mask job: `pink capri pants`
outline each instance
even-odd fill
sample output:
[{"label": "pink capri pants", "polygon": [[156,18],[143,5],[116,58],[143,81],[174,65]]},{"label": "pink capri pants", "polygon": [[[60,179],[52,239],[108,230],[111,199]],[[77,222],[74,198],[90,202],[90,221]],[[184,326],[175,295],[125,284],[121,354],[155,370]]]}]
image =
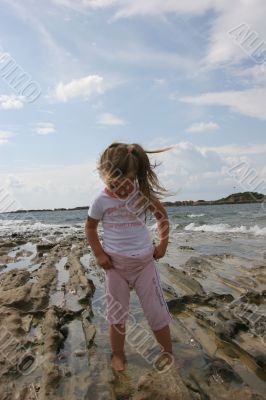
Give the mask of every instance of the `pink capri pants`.
[{"label": "pink capri pants", "polygon": [[106,319],[111,324],[124,324],[128,317],[130,295],[130,291],[133,287],[137,294],[145,316],[152,330],[157,331],[169,324],[172,318],[165,300],[161,286],[159,275],[153,256],[154,250],[154,245],[150,250],[134,255],[126,255],[107,250],[104,251],[111,257],[114,267],[110,269],[105,269],[105,291],[107,299],[107,308]]}]

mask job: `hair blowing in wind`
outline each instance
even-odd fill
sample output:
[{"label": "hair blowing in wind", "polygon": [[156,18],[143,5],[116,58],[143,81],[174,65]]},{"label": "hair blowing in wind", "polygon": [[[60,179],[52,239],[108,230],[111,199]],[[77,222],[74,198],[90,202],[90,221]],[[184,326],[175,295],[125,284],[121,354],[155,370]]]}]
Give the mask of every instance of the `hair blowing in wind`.
[{"label": "hair blowing in wind", "polygon": [[161,184],[154,170],[159,164],[151,164],[151,163],[147,154],[153,154],[160,153],[171,150],[172,146],[154,150],[145,150],[140,144],[134,143],[129,144],[118,142],[114,142],[104,150],[100,157],[98,165],[99,174],[104,181],[109,181],[113,179],[122,177],[127,178],[134,178],[137,180],[141,194],[150,201],[163,197],[167,193],[167,189]]}]

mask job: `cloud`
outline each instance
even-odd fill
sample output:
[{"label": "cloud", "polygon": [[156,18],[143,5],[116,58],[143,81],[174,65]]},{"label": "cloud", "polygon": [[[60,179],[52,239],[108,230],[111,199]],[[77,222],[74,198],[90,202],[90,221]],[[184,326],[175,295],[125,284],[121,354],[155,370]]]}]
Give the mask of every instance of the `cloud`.
[{"label": "cloud", "polygon": [[[242,182],[241,177],[229,175],[228,170],[240,163],[244,163],[248,168],[256,173],[256,182],[266,182],[266,175],[265,160],[266,145],[261,144],[250,146],[240,146],[234,145],[228,146],[206,147],[196,146],[189,142],[181,142],[174,145],[174,150],[168,151],[160,154],[160,162],[162,159],[162,165],[158,168],[160,171],[159,177],[164,184],[168,188],[181,199],[212,199],[232,193],[234,185],[238,187],[240,191],[249,191],[254,189],[251,182],[248,181]],[[266,185],[260,185],[260,190],[266,192]],[[152,158],[158,159],[157,155]],[[260,157],[258,157],[260,147]],[[170,196],[168,200],[172,200]]]},{"label": "cloud", "polygon": [[248,85],[260,85],[261,87],[265,87],[266,85],[266,64],[262,64],[264,65],[255,65],[248,68],[237,68],[231,69],[231,74],[233,75],[234,79],[236,79],[243,84]]},{"label": "cloud", "polygon": [[19,178],[12,174],[9,174],[6,179],[5,183],[7,188],[10,189],[19,189],[23,188],[24,184],[22,180],[22,179]]},{"label": "cloud", "polygon": [[104,113],[100,115],[98,120],[98,124],[105,125],[115,126],[120,125],[125,125],[126,123],[124,120],[118,117],[113,114],[109,113]]},{"label": "cloud", "polygon": [[0,64],[7,59],[9,59],[11,57],[10,53],[2,51],[1,45],[0,47]]},{"label": "cloud", "polygon": [[95,50],[95,54],[100,57],[104,60],[115,62],[124,63],[134,65],[141,65],[142,68],[151,68],[164,66],[165,68],[169,68],[180,71],[189,72],[195,72],[195,60],[191,57],[176,52],[172,52],[163,50],[155,50],[147,46],[146,47],[141,44],[131,43],[127,43],[127,48],[105,49],[99,47]]},{"label": "cloud", "polygon": [[212,6],[215,1],[213,0],[203,0],[200,2],[196,2],[193,0],[188,0],[184,2],[173,0],[162,1],[160,0],[88,0],[76,0],[75,2],[68,0],[53,0],[53,2],[59,5],[64,5],[65,7],[74,8],[78,11],[89,9],[105,8],[112,7],[115,11],[115,18],[129,17],[136,15],[160,15],[164,13],[170,13],[174,12],[179,13],[195,13],[200,14]]},{"label": "cloud", "polygon": [[[257,171],[257,177],[255,183],[266,181],[265,155],[261,154],[258,158],[259,147],[263,147],[265,153],[266,146],[258,144],[251,146],[251,152],[247,146],[239,146],[235,145],[218,147],[206,147],[196,146],[189,142],[180,142],[173,145],[173,150],[158,154],[150,155],[152,161],[156,160],[163,163],[155,169],[160,181],[175,196],[169,196],[164,199],[168,201],[194,199],[215,199],[231,194],[236,186],[240,191],[248,191],[253,189],[252,183],[246,179],[243,183],[242,175],[236,173],[229,175],[228,170],[238,165],[243,165],[251,171]],[[97,159],[91,159],[88,163],[70,165],[46,166],[37,166],[31,169],[21,169],[13,172],[11,176],[0,173],[0,181],[8,181],[9,186],[18,202],[25,208],[44,208],[86,206],[103,186],[96,169]],[[263,193],[263,188],[261,184],[260,188]]]},{"label": "cloud", "polygon": [[198,123],[193,123],[190,127],[186,129],[187,132],[194,133],[209,131],[213,131],[219,129],[220,127],[217,123],[213,122],[196,122]]},{"label": "cloud", "polygon": [[235,145],[230,145],[221,146],[213,147],[209,147],[208,149],[212,151],[214,151],[221,155],[248,155],[248,154],[252,155],[265,154],[266,156],[266,144],[262,144],[243,146]]},{"label": "cloud", "polygon": [[47,135],[53,133],[57,132],[56,131],[55,127],[53,123],[41,122],[39,123],[37,123],[35,127],[34,126],[33,131],[39,135]]},{"label": "cloud", "polygon": [[[156,16],[161,17],[162,15],[169,14],[196,16],[201,16],[212,10],[212,17],[209,32],[206,33],[204,38],[208,43],[206,56],[204,58],[204,63],[205,67],[210,68],[226,63],[238,63],[242,60],[248,57],[247,53],[237,44],[233,36],[228,33],[238,26],[243,23],[248,23],[251,32],[255,32],[261,40],[266,39],[266,27],[265,23],[266,3],[264,0],[252,0],[252,6],[250,1],[240,0],[233,2],[230,0],[204,0],[200,1],[188,0],[184,2],[176,0],[75,0],[75,2],[70,0],[52,0],[56,5],[67,7],[81,13],[91,10],[109,8],[113,15],[112,20],[114,21],[120,18],[128,18],[136,16]],[[200,33],[195,28],[195,32],[198,36]]]},{"label": "cloud", "polygon": [[265,120],[266,118],[266,88],[256,88],[239,91],[211,92],[193,96],[186,96],[180,99],[181,101],[192,104],[201,105],[201,106],[208,105],[210,106],[215,105],[225,106],[229,107],[231,111],[242,114],[248,116]]},{"label": "cloud", "polygon": [[0,95],[0,108],[5,109],[3,110],[15,109],[19,109],[23,107],[24,105],[24,101],[23,103],[24,97],[25,96],[7,95]]},{"label": "cloud", "polygon": [[226,63],[235,64],[240,62],[245,59],[247,59],[252,56],[239,41],[234,33],[241,24],[245,24],[247,28],[244,37],[250,35],[254,37],[254,33],[257,37],[257,43],[262,42],[266,40],[266,28],[265,24],[266,4],[265,0],[253,0],[252,3],[244,0],[240,0],[237,2],[230,2],[230,0],[225,0],[222,2],[216,2],[216,9],[217,13],[215,18],[212,23],[211,36],[210,36],[208,52],[206,58],[206,65],[220,65]]},{"label": "cloud", "polygon": [[30,209],[64,207],[89,206],[90,201],[98,192],[103,185],[99,179],[98,172],[96,169],[96,159],[87,163],[64,165],[37,165],[33,168],[21,168],[12,172],[12,174],[5,174],[0,170],[0,181],[4,182],[19,208]]},{"label": "cloud", "polygon": [[73,80],[68,83],[59,82],[56,87],[54,91],[54,98],[61,102],[66,102],[71,99],[79,97],[86,98],[91,96],[95,94],[102,94],[106,90],[106,86],[104,82],[104,77],[97,75],[90,75],[79,79]]},{"label": "cloud", "polygon": [[14,134],[14,133],[10,131],[4,131],[0,130],[0,145],[3,145],[9,143],[9,138],[15,135]]}]

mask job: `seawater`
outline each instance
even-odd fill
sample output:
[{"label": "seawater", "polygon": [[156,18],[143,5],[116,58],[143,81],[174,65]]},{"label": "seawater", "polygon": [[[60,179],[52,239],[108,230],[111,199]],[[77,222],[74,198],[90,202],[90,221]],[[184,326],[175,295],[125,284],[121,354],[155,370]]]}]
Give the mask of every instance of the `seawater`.
[{"label": "seawater", "polygon": [[[170,222],[170,237],[177,241],[177,243],[184,245],[193,243],[197,250],[209,254],[222,254],[226,253],[251,257],[262,256],[266,250],[265,242],[266,234],[266,204],[256,203],[250,204],[212,205],[170,207],[166,207]],[[87,209],[84,210],[54,211],[38,211],[11,213],[4,213],[0,214],[0,237],[5,237],[10,236],[15,233],[42,237],[53,236],[58,238],[73,234],[84,235],[84,225],[87,215]],[[152,234],[156,232],[156,221],[152,215],[148,217],[147,222]]]}]

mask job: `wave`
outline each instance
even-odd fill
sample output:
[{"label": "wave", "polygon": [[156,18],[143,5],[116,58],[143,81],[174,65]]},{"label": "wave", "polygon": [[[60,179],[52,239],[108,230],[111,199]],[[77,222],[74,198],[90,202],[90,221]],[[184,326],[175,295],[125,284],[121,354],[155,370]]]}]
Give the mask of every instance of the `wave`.
[{"label": "wave", "polygon": [[262,235],[266,235],[266,227],[262,228],[257,225],[256,225],[249,227],[242,225],[238,227],[233,227],[228,224],[220,223],[221,224],[210,225],[206,224],[198,226],[195,225],[195,223],[191,223],[183,228],[185,229],[183,230],[190,231],[202,231],[207,232],[224,233],[228,232],[229,233],[245,233],[243,234],[250,233],[256,235],[254,236]]},{"label": "wave", "polygon": [[76,225],[77,226],[69,225],[51,224],[43,223],[39,221],[35,220],[31,221],[27,220],[0,220],[0,236],[9,235],[13,233],[23,234],[24,233],[34,233],[38,232],[52,234],[56,231],[60,231],[64,234],[76,232],[83,226],[80,223],[80,227]]},{"label": "wave", "polygon": [[187,215],[189,218],[193,218],[202,217],[206,215],[202,213],[203,214],[189,214]]}]

